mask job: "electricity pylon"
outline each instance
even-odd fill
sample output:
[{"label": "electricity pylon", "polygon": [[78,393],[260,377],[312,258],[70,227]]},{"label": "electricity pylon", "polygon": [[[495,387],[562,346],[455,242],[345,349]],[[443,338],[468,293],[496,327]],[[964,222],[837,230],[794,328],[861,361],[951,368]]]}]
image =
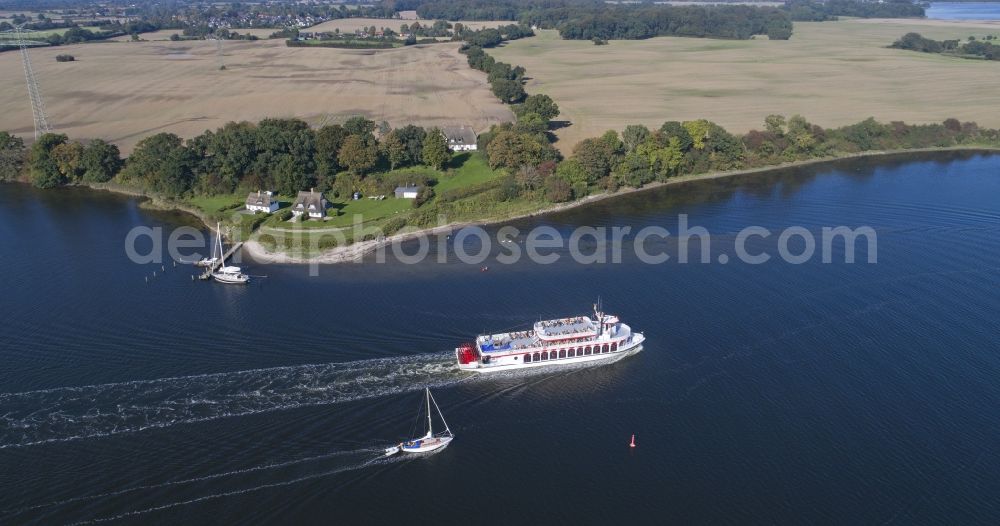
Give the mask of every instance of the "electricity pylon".
[{"label": "electricity pylon", "polygon": [[223,46],[223,40],[217,36],[208,36],[207,38],[210,40],[214,40],[216,44],[217,64],[218,70],[225,70],[226,68],[224,61]]},{"label": "electricity pylon", "polygon": [[[24,25],[16,25],[14,32],[14,43],[19,47],[29,96],[32,110],[34,126],[34,136],[36,140],[42,135],[51,131],[46,115],[44,104],[30,60],[28,46],[48,45],[44,42],[36,41],[25,38]],[[5,40],[5,35],[0,35],[0,41]]]}]

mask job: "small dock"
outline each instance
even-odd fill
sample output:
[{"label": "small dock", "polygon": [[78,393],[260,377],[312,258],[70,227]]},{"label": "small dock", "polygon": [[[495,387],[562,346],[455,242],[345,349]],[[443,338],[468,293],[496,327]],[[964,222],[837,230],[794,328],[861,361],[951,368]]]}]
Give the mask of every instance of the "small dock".
[{"label": "small dock", "polygon": [[204,271],[198,278],[202,280],[207,280],[211,278],[212,273],[219,268],[224,260],[233,257],[231,256],[242,247],[244,241],[239,241],[230,247],[219,260],[213,263],[210,267],[206,267]]},{"label": "small dock", "polygon": [[213,263],[211,270],[213,271],[217,269],[222,263],[226,259],[231,258],[233,254],[241,248],[243,244],[243,241],[239,241],[229,248],[218,262]]}]

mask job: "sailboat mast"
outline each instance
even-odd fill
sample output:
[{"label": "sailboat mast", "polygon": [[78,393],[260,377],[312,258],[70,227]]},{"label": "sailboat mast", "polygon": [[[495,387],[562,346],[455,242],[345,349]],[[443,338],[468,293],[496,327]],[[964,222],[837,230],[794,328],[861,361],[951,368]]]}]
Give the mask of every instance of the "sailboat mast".
[{"label": "sailboat mast", "polygon": [[220,260],[220,268],[225,266],[224,253],[224,249],[221,237],[221,223],[217,223],[217,240],[219,252]]},{"label": "sailboat mast", "polygon": [[[434,403],[435,408],[437,411],[442,421],[445,426],[446,432],[450,435],[452,434],[445,419],[444,420],[443,414],[440,409],[436,402],[436,401],[431,395],[431,399]],[[429,395],[429,391],[428,389],[428,393]]]},{"label": "sailboat mast", "polygon": [[428,435],[433,435],[432,426],[431,410],[430,403],[430,393],[429,388],[425,388],[426,392],[427,402],[427,407],[428,429]]},{"label": "sailboat mast", "polygon": [[[217,241],[217,239],[213,239],[212,243],[213,243],[211,251],[211,259],[216,259]],[[217,236],[217,233],[213,231],[213,237]]]}]

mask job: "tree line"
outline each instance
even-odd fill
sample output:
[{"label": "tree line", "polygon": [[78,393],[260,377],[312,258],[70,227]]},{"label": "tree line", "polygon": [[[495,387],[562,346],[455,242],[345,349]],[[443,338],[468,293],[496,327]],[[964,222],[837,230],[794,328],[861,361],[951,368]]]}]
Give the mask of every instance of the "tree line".
[{"label": "tree line", "polygon": [[393,5],[397,11],[415,10],[420,18],[427,19],[462,20],[504,20],[517,21],[523,11],[542,5],[557,6],[563,6],[569,3],[563,0],[546,1],[542,0],[466,0],[461,2],[445,0],[394,0]]},{"label": "tree line", "polygon": [[[479,138],[490,165],[505,176],[478,185],[450,190],[417,211],[409,221],[417,227],[432,223],[439,213],[475,210],[487,212],[492,205],[517,199],[557,202],[579,199],[595,191],[634,187],[685,175],[750,168],[870,151],[970,145],[1000,146],[1000,131],[953,119],[937,124],[881,123],[871,118],[840,128],[822,128],[799,116],[768,115],[762,128],[739,136],[708,120],[668,121],[654,129],[635,124],[578,142],[570,156],[563,160],[545,138],[543,122],[559,113],[557,105],[541,94],[528,97],[514,109],[519,121],[496,126]],[[164,132],[144,139],[124,161],[115,146],[99,140],[84,145],[59,134],[45,134],[27,150],[21,138],[0,131],[0,180],[28,179],[39,188],[79,182],[117,182],[169,196],[225,194],[271,187],[286,195],[312,186],[343,196],[360,189],[386,193],[397,184],[428,183],[427,176],[403,172],[377,173],[392,168],[421,165],[442,169],[451,157],[441,132],[410,125],[387,132],[379,141],[374,138],[375,122],[357,116],[341,124],[330,125],[314,130],[298,119],[267,119],[258,123],[233,123],[186,141]],[[416,204],[425,204],[434,195],[430,188]]]},{"label": "tree line", "polygon": [[551,120],[561,114],[558,106],[547,94],[528,95],[524,89],[525,68],[498,61],[488,54],[480,46],[466,44],[459,50],[466,55],[470,67],[485,72],[492,92],[502,103],[511,105],[517,122],[493,125],[490,130],[479,137],[478,148],[486,152],[491,168],[515,170],[525,166],[535,166],[549,162],[554,164],[561,159],[561,154],[551,145],[553,137],[549,132]]},{"label": "tree line", "polygon": [[893,43],[890,47],[927,53],[950,54],[958,56],[982,58],[988,60],[1000,60],[1000,46],[992,43],[993,38],[991,34],[981,41],[970,36],[968,41],[963,43],[958,39],[938,41],[926,38],[918,33],[910,32]]},{"label": "tree line", "polygon": [[893,18],[924,17],[924,6],[911,0],[889,0],[877,2],[865,0],[788,0],[779,8],[736,5],[700,5],[686,6],[652,5],[644,2],[615,4],[594,0],[470,0],[460,2],[441,0],[395,0],[394,4],[398,10],[413,9],[423,18],[457,20],[516,20],[524,24],[559,30],[562,38],[598,40],[617,39],[640,39],[658,36],[680,36],[743,39],[756,35],[766,35],[772,39],[788,39],[792,32],[792,21],[823,21],[836,20],[842,16],[866,18]]},{"label": "tree line", "polygon": [[558,29],[563,39],[643,39],[658,36],[680,36],[745,39],[758,34],[774,39],[788,39],[792,31],[792,24],[786,12],[772,7],[736,5],[673,6],[644,3],[634,4],[611,4],[594,0],[472,0],[461,2],[438,0],[396,0],[396,9],[413,8],[422,18],[457,20],[516,20],[525,25]]},{"label": "tree line", "polygon": [[643,6],[619,5],[594,8],[583,12],[572,9],[552,10],[528,14],[532,23],[556,27],[563,39],[643,39],[660,36],[704,37],[730,39],[748,39],[755,35],[766,35],[773,40],[787,40],[792,35],[792,23],[787,14],[777,8],[740,5],[672,6],[668,5]]},{"label": "tree line", "polygon": [[227,194],[240,190],[273,189],[287,195],[312,187],[350,195],[365,177],[375,172],[422,164],[440,170],[451,158],[444,136],[438,128],[427,129],[412,125],[385,131],[378,140],[375,135],[376,123],[362,117],[353,117],[341,124],[328,125],[315,129],[299,119],[265,119],[258,123],[234,122],[187,140],[170,133],[159,133],[141,140],[127,159],[123,160],[117,147],[98,139],[85,144],[71,140],[64,134],[45,134],[27,150],[20,138],[5,132],[0,133],[0,178],[7,180],[25,178],[38,187],[49,188],[66,184],[115,181],[169,197]]},{"label": "tree line", "polygon": [[456,32],[456,39],[464,41],[470,46],[476,46],[482,48],[489,48],[494,47],[505,41],[514,40],[530,37],[535,35],[534,31],[526,25],[522,24],[511,24],[494,28],[485,28],[478,30],[470,30],[467,28],[460,32]]},{"label": "tree line", "polygon": [[[92,41],[104,40],[126,34],[124,32],[113,30],[105,30],[93,31],[76,26],[69,26],[61,25],[57,28],[70,27],[64,33],[53,33],[41,38],[32,38],[30,31],[24,34],[29,40],[38,40],[46,42],[52,46],[56,46],[74,44]],[[0,22],[0,31],[12,31],[13,27],[9,24],[5,22]],[[13,47],[8,49],[17,49]]]},{"label": "tree line", "polygon": [[825,1],[809,0],[787,0],[782,9],[787,12],[793,21],[833,21],[842,16],[864,18],[917,18],[925,16],[925,10],[923,6],[910,0],[891,0],[879,2],[860,0],[829,0]]},{"label": "tree line", "polygon": [[741,136],[731,134],[722,127],[707,120],[669,121],[652,130],[642,125],[628,125],[621,134],[611,130],[598,138],[585,139],[574,148],[572,156],[557,165],[554,176],[564,178],[563,184],[548,183],[546,188],[554,192],[547,197],[552,201],[578,199],[594,188],[613,190],[623,186],[634,187],[683,175],[760,167],[789,162],[877,150],[893,150],[964,145],[1000,145],[1000,130],[980,128],[976,123],[948,119],[939,124],[913,125],[900,122],[880,123],[871,118],[852,125],[829,129],[816,126],[797,114],[787,119],[780,115],[770,115],[765,120],[763,130],[753,130]]},{"label": "tree line", "polygon": [[468,212],[483,214],[516,199],[555,203],[577,200],[597,191],[615,191],[623,187],[641,187],[647,184],[686,175],[769,166],[792,161],[824,158],[867,151],[969,145],[1000,146],[1000,130],[979,128],[975,123],[949,119],[940,124],[910,125],[901,122],[881,123],[870,118],[852,125],[829,129],[814,125],[801,116],[770,115],[765,120],[764,129],[737,136],[709,120],[669,121],[654,129],[641,125],[626,126],[621,132],[610,130],[601,136],[582,140],[568,158],[560,160],[531,153],[538,151],[538,143],[529,142],[526,134],[517,130],[519,123],[498,126],[480,138],[480,147],[485,146],[491,165],[504,170],[505,176],[478,185],[442,192],[432,203],[417,210],[404,222],[417,227],[433,225],[439,214],[451,217]]},{"label": "tree line", "polygon": [[85,182],[98,183],[110,181],[119,171],[123,164],[118,147],[99,139],[84,145],[78,142],[70,142],[65,134],[44,134],[31,146],[30,150],[26,149],[22,139],[7,132],[0,130],[0,181],[10,181],[27,178],[37,187],[48,188],[70,183]]}]

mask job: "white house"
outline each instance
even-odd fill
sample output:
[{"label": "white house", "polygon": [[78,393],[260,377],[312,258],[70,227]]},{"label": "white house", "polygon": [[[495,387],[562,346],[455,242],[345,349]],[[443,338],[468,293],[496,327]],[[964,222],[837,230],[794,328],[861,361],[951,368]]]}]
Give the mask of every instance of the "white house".
[{"label": "white house", "polygon": [[405,186],[401,186],[396,188],[394,192],[396,198],[415,199],[417,198],[420,190],[420,186],[410,185]]},{"label": "white house", "polygon": [[248,196],[245,203],[246,210],[256,213],[258,212],[273,213],[277,211],[279,207],[279,202],[273,196],[271,191],[263,192],[259,190],[256,192],[251,192]]},{"label": "white house", "polygon": [[448,148],[455,152],[462,151],[473,151],[477,150],[477,136],[471,126],[462,125],[464,126],[445,127],[441,130],[447,140]]},{"label": "white house", "polygon": [[309,192],[299,191],[297,197],[292,206],[292,213],[297,217],[305,213],[311,218],[319,219],[325,217],[326,213],[327,200],[323,196],[321,192],[316,192],[312,188]]}]

